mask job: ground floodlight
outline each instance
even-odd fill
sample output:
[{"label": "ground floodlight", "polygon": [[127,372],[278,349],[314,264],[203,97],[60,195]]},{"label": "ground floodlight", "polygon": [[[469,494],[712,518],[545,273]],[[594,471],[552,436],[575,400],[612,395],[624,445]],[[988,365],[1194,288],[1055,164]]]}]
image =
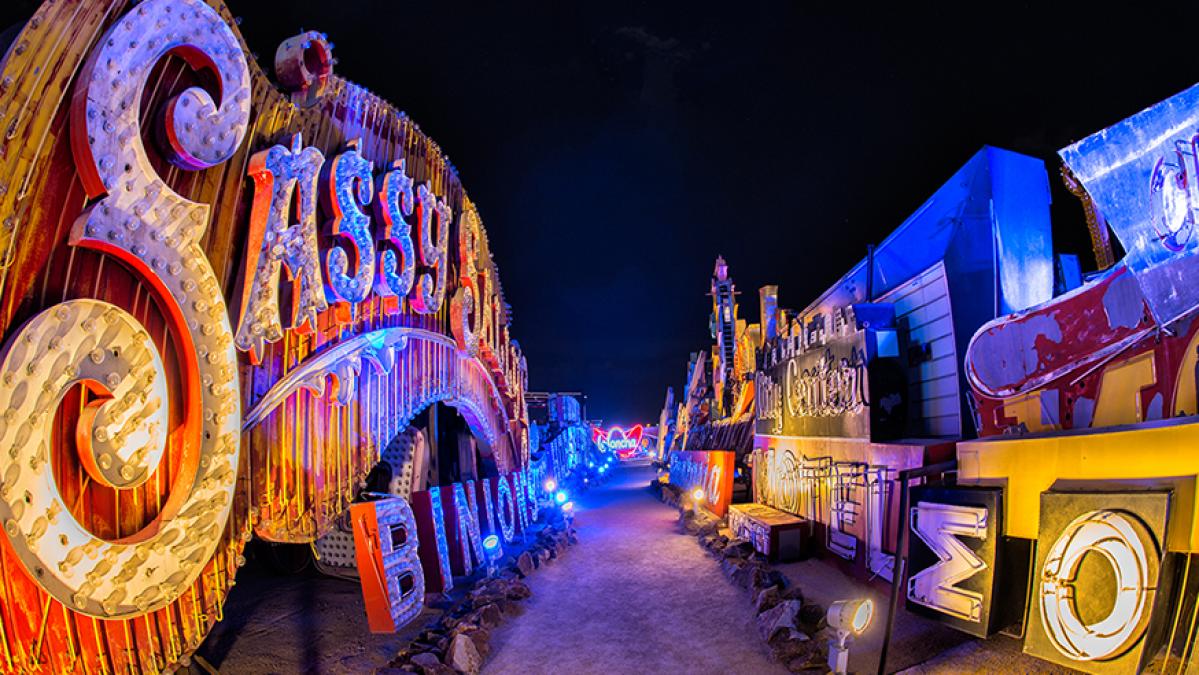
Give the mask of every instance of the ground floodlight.
[{"label": "ground floodlight", "polygon": [[848,672],[849,647],[853,637],[861,635],[869,626],[873,616],[874,604],[871,598],[835,601],[828,608],[826,616],[828,625],[836,631],[836,637],[830,641],[829,659],[828,664],[833,673],[843,674]]}]

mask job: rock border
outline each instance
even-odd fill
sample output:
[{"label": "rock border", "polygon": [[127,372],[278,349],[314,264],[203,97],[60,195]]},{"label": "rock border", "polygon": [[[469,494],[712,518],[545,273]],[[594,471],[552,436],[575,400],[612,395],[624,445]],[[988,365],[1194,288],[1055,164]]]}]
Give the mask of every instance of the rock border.
[{"label": "rock border", "polygon": [[782,572],[772,567],[765,557],[755,551],[750,541],[733,537],[725,522],[703,509],[693,509],[682,489],[655,479],[650,482],[650,488],[662,501],[679,509],[679,524],[681,532],[695,536],[702,547],[720,562],[721,569],[731,582],[747,590],[756,613],[760,636],[770,649],[773,660],[783,665],[791,672],[827,672],[828,645],[825,607],[818,603],[807,601],[800,587],[791,583]]},{"label": "rock border", "polygon": [[569,546],[579,542],[572,521],[565,519],[559,509],[547,508],[540,514],[546,524],[536,535],[532,543],[516,556],[507,555],[496,564],[500,570],[495,577],[484,577],[476,581],[465,596],[449,605],[441,616],[429,622],[416,638],[409,642],[386,667],[377,669],[376,675],[391,675],[397,673],[421,673],[425,675],[478,675],[490,652],[491,632],[506,619],[523,613],[522,602],[532,596],[532,591],[522,579],[561,556]]}]

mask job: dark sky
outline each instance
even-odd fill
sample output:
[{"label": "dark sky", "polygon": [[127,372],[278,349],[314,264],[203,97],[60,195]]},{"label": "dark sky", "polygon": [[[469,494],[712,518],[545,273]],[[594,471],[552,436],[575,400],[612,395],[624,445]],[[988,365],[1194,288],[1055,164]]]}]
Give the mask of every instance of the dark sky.
[{"label": "dark sky", "polygon": [[515,321],[513,331],[528,356],[532,389],[587,391],[592,415],[613,422],[656,421],[666,385],[682,386],[688,352],[709,347],[707,283],[716,254],[724,254],[743,294],[742,315],[756,321],[756,288],[778,282],[783,306],[803,307],[916,208],[984,143],[1024,152],[1048,161],[1057,247],[1090,257],[1080,208],[1058,180],[1055,150],[1199,81],[1196,41],[1187,33],[1199,18],[1193,3],[1133,3],[1119,12],[1081,3],[1069,8],[1053,3],[957,3],[934,10],[896,2],[880,12],[861,3],[739,2],[705,3],[619,2],[472,3],[372,1],[238,0],[229,2],[249,43],[268,68],[278,41],[303,29],[322,29],[336,44],[337,72],[376,91],[410,114],[447,152],[483,215]]}]

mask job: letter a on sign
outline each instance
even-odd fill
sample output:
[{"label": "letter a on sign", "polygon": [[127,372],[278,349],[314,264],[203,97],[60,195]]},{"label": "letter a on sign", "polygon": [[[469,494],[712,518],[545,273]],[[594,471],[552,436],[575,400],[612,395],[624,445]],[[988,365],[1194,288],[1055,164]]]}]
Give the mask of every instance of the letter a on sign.
[{"label": "letter a on sign", "polygon": [[988,510],[980,507],[920,502],[911,511],[911,529],[939,558],[940,562],[913,575],[909,580],[907,593],[910,601],[936,610],[965,621],[978,622],[982,621],[983,597],[981,593],[962,588],[957,585],[986,569],[986,563],[958,538],[963,536],[986,539]]}]

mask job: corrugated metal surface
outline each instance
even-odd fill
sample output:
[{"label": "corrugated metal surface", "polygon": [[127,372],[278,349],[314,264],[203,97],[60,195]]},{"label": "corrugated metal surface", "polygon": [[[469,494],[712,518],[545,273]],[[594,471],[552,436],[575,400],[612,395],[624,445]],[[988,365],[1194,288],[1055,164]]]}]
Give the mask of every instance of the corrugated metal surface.
[{"label": "corrugated metal surface", "polygon": [[915,418],[909,431],[911,435],[923,437],[956,437],[962,434],[959,373],[948,284],[943,264],[939,262],[878,299],[894,304],[897,324],[907,326],[909,344],[915,347],[927,346],[928,360],[908,366],[910,413]]}]

